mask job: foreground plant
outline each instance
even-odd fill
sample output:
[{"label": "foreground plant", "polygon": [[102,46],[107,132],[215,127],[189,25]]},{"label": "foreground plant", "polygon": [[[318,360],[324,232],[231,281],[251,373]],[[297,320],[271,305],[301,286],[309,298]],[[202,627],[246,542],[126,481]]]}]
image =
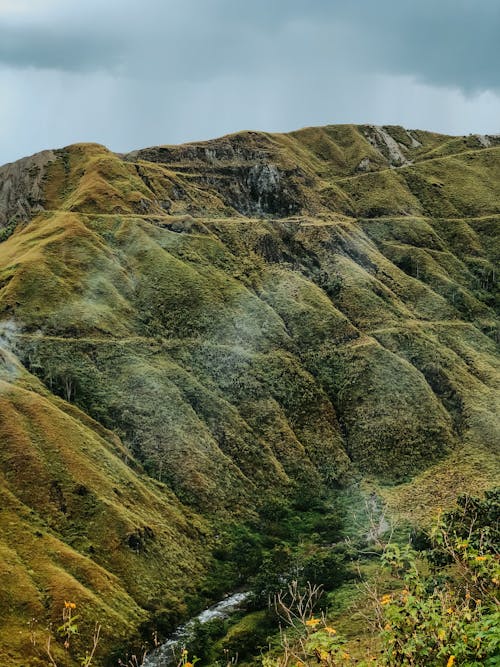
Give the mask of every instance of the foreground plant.
[{"label": "foreground plant", "polygon": [[482,501],[465,497],[459,500],[458,509],[446,515],[439,516],[427,537],[427,547],[420,553],[407,546],[401,548],[394,544],[387,546],[382,558],[383,563],[400,581],[403,587],[397,593],[384,595],[379,599],[378,615],[384,652],[381,664],[392,666],[406,666],[489,667],[500,665],[500,562],[498,552],[498,524],[500,517],[500,493],[492,492]]},{"label": "foreground plant", "polygon": [[[57,636],[63,641],[63,645],[66,651],[70,650],[73,638],[78,634],[78,626],[77,621],[79,617],[75,612],[76,608],[76,603],[69,601],[65,601],[62,611],[62,623],[57,629]],[[93,663],[95,655],[100,639],[101,625],[96,623],[90,647],[85,653],[85,655],[79,658],[82,667],[90,667]],[[52,634],[49,634],[45,649],[51,665],[54,667],[58,667],[52,648]]]},{"label": "foreground plant", "polygon": [[[303,667],[310,662],[331,667],[351,664],[352,658],[344,647],[346,640],[335,628],[328,624],[324,613],[314,614],[323,592],[322,587],[308,583],[304,587],[300,587],[296,580],[288,585],[287,589],[276,594],[273,599],[272,605],[280,620],[280,640],[283,653],[275,662],[276,667]],[[265,657],[263,661],[265,667],[270,667],[273,661]]]},{"label": "foreground plant", "polygon": [[382,594],[368,582],[363,586],[372,604],[365,617],[379,643],[378,656],[352,657],[346,647],[348,643],[327,620],[324,614],[315,615],[314,610],[321,595],[321,587],[310,586],[300,590],[296,583],[274,597],[274,607],[283,624],[280,634],[281,654],[278,659],[264,658],[264,667],[300,667],[309,666],[338,667],[345,665],[392,667],[500,667],[500,661],[500,517],[500,491],[489,492],[482,500],[465,496],[458,499],[457,509],[444,515],[440,514],[428,533],[419,536],[420,551],[408,544],[402,546],[395,543],[384,544],[381,560],[387,586],[387,574],[393,590]]}]

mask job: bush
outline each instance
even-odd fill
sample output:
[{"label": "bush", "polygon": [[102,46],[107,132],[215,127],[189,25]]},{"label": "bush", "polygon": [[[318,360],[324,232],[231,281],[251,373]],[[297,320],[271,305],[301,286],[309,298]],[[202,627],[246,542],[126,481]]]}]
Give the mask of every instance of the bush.
[{"label": "bush", "polygon": [[402,549],[395,545],[389,545],[383,556],[383,563],[401,580],[402,590],[396,594],[386,594],[379,601],[379,616],[385,650],[382,664],[393,666],[457,665],[471,667],[500,665],[500,605],[499,601],[500,565],[498,555],[499,493],[496,491],[486,495],[484,500],[464,496],[459,499],[457,509],[439,518],[427,535],[427,548],[419,553],[408,546]]}]

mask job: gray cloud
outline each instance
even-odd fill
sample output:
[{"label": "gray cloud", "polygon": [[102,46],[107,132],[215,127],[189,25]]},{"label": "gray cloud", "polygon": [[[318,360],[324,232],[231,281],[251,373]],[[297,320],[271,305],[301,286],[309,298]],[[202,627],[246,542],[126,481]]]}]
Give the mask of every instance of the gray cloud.
[{"label": "gray cloud", "polygon": [[[7,93],[0,108],[0,162],[40,149],[81,140],[96,140],[121,151],[147,144],[198,139],[244,128],[279,130],[320,123],[351,122],[397,123],[451,132],[499,131],[500,75],[498,70],[500,14],[499,0],[252,0],[85,0],[17,0],[6,5],[0,0],[0,85]],[[14,11],[12,7],[24,5],[29,11]]]},{"label": "gray cloud", "polygon": [[[260,71],[269,65],[268,54],[292,56],[292,65],[299,55],[313,68],[320,56],[332,66],[338,66],[338,59],[377,72],[411,74],[427,82],[458,87],[466,91],[500,88],[498,33],[500,29],[500,3],[496,0],[326,0],[195,0],[89,0],[65,0],[42,6],[33,15],[7,16],[0,26],[0,61],[12,66],[84,71],[105,70],[132,76],[162,73],[170,83],[189,78],[197,79],[229,73]],[[321,36],[329,32],[332,37],[327,43],[308,40],[311,30]],[[304,25],[304,35],[288,29],[293,25]],[[340,33],[345,39],[334,39]]]},{"label": "gray cloud", "polygon": [[352,2],[345,1],[342,5],[341,15],[348,20],[351,26],[356,26],[363,37],[363,55],[372,54],[372,62],[386,72],[412,74],[431,84],[455,86],[469,92],[475,90],[500,89],[500,74],[498,66],[500,51],[498,37],[500,26],[500,4],[495,0],[417,0],[382,1],[359,0]]}]

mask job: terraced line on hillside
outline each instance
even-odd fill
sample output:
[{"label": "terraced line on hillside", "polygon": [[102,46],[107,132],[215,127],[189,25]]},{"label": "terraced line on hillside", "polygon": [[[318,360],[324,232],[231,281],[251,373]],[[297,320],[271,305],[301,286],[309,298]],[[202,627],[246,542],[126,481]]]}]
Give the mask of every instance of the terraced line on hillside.
[{"label": "terraced line on hillside", "polygon": [[337,178],[331,179],[335,184],[371,176],[375,174],[382,174],[386,172],[392,172],[395,170],[400,170],[411,169],[417,166],[424,165],[434,162],[438,162],[456,158],[458,156],[477,155],[495,151],[500,151],[500,146],[495,146],[493,147],[470,150],[428,159],[417,159],[411,164],[396,165],[385,168]]}]

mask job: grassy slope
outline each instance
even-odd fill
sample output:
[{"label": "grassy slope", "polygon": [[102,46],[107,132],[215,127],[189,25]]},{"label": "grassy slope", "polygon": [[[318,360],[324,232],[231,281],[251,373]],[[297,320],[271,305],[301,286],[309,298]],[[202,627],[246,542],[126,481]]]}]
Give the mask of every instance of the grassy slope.
[{"label": "grassy slope", "polygon": [[[141,476],[125,463],[127,453],[118,439],[78,410],[50,394],[41,384],[16,364],[8,354],[0,352],[4,380],[0,381],[1,507],[0,517],[2,562],[0,572],[2,583],[0,663],[17,664],[18,656],[42,656],[47,633],[44,622],[47,618],[58,624],[64,600],[76,600],[83,611],[87,633],[95,617],[103,622],[104,646],[109,648],[132,637],[138,625],[148,619],[144,609],[182,613],[182,597],[202,578],[204,558],[199,542],[208,532],[205,523],[183,507],[166,488]],[[36,618],[35,633],[37,648],[31,646],[27,626],[30,618]],[[168,580],[157,574],[166,571],[172,576]]]},{"label": "grassy slope", "polygon": [[[424,519],[437,496],[446,505],[460,490],[484,488],[495,482],[498,439],[498,379],[495,265],[499,255],[495,231],[500,215],[500,147],[483,147],[474,137],[462,139],[386,127],[399,149],[371,127],[335,126],[279,135],[244,133],[201,144],[147,149],[121,159],[98,145],[78,145],[59,151],[45,174],[45,208],[0,245],[0,315],[4,323],[3,348],[12,348],[32,375],[5,356],[5,382],[0,396],[4,509],[1,547],[4,554],[8,624],[23,628],[32,613],[55,614],[61,599],[73,595],[112,620],[122,634],[145,617],[144,609],[175,608],[177,598],[202,578],[204,521],[178,502],[223,519],[250,515],[263,497],[319,492],[323,483],[347,482],[360,471],[380,487],[393,511],[410,517],[419,493],[418,518]],[[118,438],[158,483],[123,462],[129,455]],[[0,641],[14,660],[22,651],[16,637]],[[12,575],[24,584],[14,590]],[[25,630],[18,641],[29,642]]]}]

